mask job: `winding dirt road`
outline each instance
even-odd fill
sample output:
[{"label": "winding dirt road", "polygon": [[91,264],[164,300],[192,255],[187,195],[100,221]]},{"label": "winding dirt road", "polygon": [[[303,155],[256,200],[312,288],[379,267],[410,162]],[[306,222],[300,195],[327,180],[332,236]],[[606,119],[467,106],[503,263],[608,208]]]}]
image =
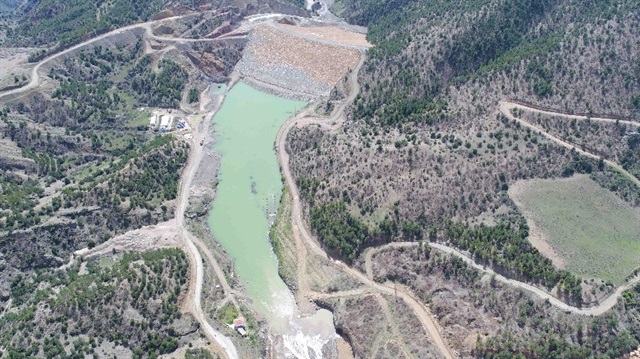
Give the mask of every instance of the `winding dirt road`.
[{"label": "winding dirt road", "polygon": [[[615,292],[597,306],[585,308],[580,308],[573,306],[567,304],[546,292],[538,288],[526,283],[504,277],[491,269],[477,263],[467,255],[456,249],[437,243],[429,243],[430,247],[441,252],[456,256],[475,269],[484,273],[494,276],[497,281],[525,290],[539,297],[544,300],[548,300],[552,305],[562,310],[581,315],[594,316],[599,316],[605,313],[615,306],[618,299],[624,291],[633,288],[636,284],[640,283],[640,276],[637,276],[624,285],[617,288]],[[368,250],[365,256],[365,267],[369,276],[373,276],[372,269],[372,259],[373,255],[381,251],[391,248],[405,248],[418,246],[419,242],[396,242]]]},{"label": "winding dirt road", "polygon": [[32,68],[30,81],[24,86],[11,90],[0,93],[0,101],[10,96],[24,93],[35,88],[40,84],[41,80],[39,73],[38,73],[42,66],[60,57],[104,39],[127,31],[141,28],[145,30],[148,38],[158,41],[165,42],[187,43],[208,42],[216,42],[228,40],[244,38],[244,36],[230,36],[215,38],[208,38],[196,39],[158,36],[153,34],[152,27],[153,25],[172,20],[176,20],[195,15],[193,14],[182,15],[125,26],[90,39],[73,46],[49,56],[39,62]]},{"label": "winding dirt road", "polygon": [[542,114],[552,116],[563,117],[568,119],[583,120],[587,120],[599,122],[612,123],[618,123],[633,126],[640,127],[640,122],[627,120],[623,120],[601,117],[590,117],[582,115],[576,115],[555,111],[531,107],[517,102],[505,101],[501,101],[500,105],[504,104],[513,109],[518,109],[530,112]]},{"label": "winding dirt road", "polygon": [[[510,120],[515,120],[523,126],[533,130],[559,145],[574,151],[580,154],[593,159],[599,160],[601,157],[581,149],[577,146],[566,141],[547,132],[543,129],[513,115],[511,109],[517,109],[554,116],[563,117],[570,119],[586,120],[587,117],[547,111],[541,110],[511,102],[499,102],[499,111]],[[625,176],[640,188],[640,180],[626,170],[618,164],[609,160],[602,159],[605,164]],[[617,122],[636,125],[640,126],[640,123],[634,122],[603,118],[589,118],[593,121],[612,123]]]},{"label": "winding dirt road", "polygon": [[[292,221],[293,233],[297,242],[305,241],[312,249],[314,253],[324,258],[328,258],[326,253],[309,233],[302,217],[302,207],[298,190],[289,166],[289,156],[286,150],[286,138],[290,130],[295,126],[299,127],[316,124],[333,129],[337,128],[342,124],[345,107],[355,99],[360,89],[357,79],[357,75],[365,60],[365,55],[363,54],[358,64],[349,77],[350,94],[334,111],[328,119],[321,119],[314,117],[309,117],[313,111],[311,107],[289,120],[281,127],[276,140],[278,159],[286,185],[290,189],[293,200],[292,209]],[[455,354],[446,343],[440,331],[439,326],[427,307],[412,295],[409,290],[391,283],[380,284],[368,278],[360,272],[340,262],[334,261],[339,269],[355,278],[378,293],[390,295],[396,295],[404,300],[413,311],[438,350],[446,358],[456,358]]]},{"label": "winding dirt road", "polygon": [[[189,192],[191,188],[191,184],[203,157],[203,146],[199,145],[205,138],[215,114],[225,96],[221,96],[213,110],[206,115],[202,126],[194,131],[192,144],[188,161],[183,171],[175,214],[176,226],[184,239],[190,260],[191,268],[188,302],[191,311],[201,325],[208,338],[215,341],[229,359],[239,359],[237,351],[231,340],[213,328],[209,323],[201,307],[201,297],[203,282],[203,269],[202,258],[195,243],[201,243],[193,234],[189,232],[184,223],[185,213],[188,204]],[[222,270],[209,252],[208,258],[220,283],[228,297],[237,305],[231,289]],[[201,249],[206,250],[206,246],[201,244]]]}]

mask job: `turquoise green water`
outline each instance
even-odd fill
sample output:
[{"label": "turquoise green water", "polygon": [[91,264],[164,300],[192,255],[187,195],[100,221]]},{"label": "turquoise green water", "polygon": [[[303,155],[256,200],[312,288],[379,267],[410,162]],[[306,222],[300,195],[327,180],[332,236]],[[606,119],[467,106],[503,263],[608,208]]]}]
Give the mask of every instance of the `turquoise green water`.
[{"label": "turquoise green water", "polygon": [[214,148],[221,156],[219,179],[216,197],[209,215],[209,225],[213,234],[235,261],[236,274],[245,284],[248,294],[254,301],[254,307],[270,321],[276,317],[288,317],[295,311],[295,302],[286,286],[278,275],[277,262],[268,239],[270,217],[277,209],[282,189],[281,176],[274,147],[276,136],[282,124],[298,110],[306,106],[305,102],[289,100],[258,91],[246,84],[240,82],[230,90],[214,120],[217,142]]}]

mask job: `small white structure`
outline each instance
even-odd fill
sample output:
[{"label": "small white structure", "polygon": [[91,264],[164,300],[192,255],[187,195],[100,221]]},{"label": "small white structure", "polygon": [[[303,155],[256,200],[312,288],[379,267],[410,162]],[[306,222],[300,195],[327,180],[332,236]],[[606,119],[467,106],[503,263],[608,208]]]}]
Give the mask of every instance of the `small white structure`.
[{"label": "small white structure", "polygon": [[153,129],[157,128],[158,122],[158,116],[157,114],[153,114],[150,118],[150,122],[149,126],[152,130]]},{"label": "small white structure", "polygon": [[248,333],[247,334],[246,325],[246,321],[244,317],[240,316],[233,321],[233,326],[236,331],[243,337],[246,337]]},{"label": "small white structure", "polygon": [[173,125],[173,120],[174,120],[173,116],[168,115],[164,115],[161,117],[161,121],[159,130],[163,132],[165,131],[169,131],[172,129]]}]

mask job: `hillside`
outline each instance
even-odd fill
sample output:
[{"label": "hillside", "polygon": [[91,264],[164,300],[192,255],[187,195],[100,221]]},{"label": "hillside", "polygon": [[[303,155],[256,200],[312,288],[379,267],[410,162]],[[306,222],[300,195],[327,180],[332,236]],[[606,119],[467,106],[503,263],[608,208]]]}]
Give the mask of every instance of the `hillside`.
[{"label": "hillside", "polygon": [[[368,240],[373,243],[438,230],[449,220],[472,224],[488,216],[517,225],[519,216],[505,191],[518,179],[559,177],[577,172],[590,174],[605,187],[615,188],[615,192],[632,206],[640,205],[637,188],[593,159],[573,153],[499,113],[498,100],[516,99],[555,109],[560,112],[604,114],[621,117],[640,116],[633,97],[640,92],[640,62],[637,31],[638,11],[636,2],[623,2],[606,6],[566,1],[536,2],[493,1],[452,3],[428,2],[403,2],[387,12],[383,2],[367,1],[350,5],[350,20],[370,26],[369,39],[377,46],[371,50],[359,79],[363,91],[349,110],[350,119],[340,133],[328,133],[312,127],[294,133],[288,145],[296,155],[292,163],[309,202],[314,208],[330,202],[344,202],[352,215],[380,229],[371,233]],[[617,150],[625,154],[633,148]],[[606,185],[619,180],[615,187]]]},{"label": "hillside", "polygon": [[[298,325],[320,307],[333,311],[332,337],[322,354],[332,358],[350,351],[355,357],[568,358],[625,358],[640,347],[640,39],[640,5],[637,1],[517,0],[324,0],[313,5],[316,19],[309,19],[301,0],[114,0],[110,1],[10,0],[0,4],[0,301],[0,358],[67,357],[278,357],[288,353],[290,336],[277,333],[244,290],[257,280],[247,280],[211,230],[207,215],[218,190],[240,186],[217,185],[223,153],[212,143],[229,140],[211,123],[230,90],[240,82],[279,96],[309,100],[309,106],[291,112],[274,141],[285,189],[277,216],[271,217],[274,203],[262,204],[272,226],[269,236],[281,275],[297,301],[288,334],[307,341]],[[246,337],[230,325],[238,316],[246,319]],[[263,191],[252,176],[248,194]],[[334,21],[325,4],[349,23]],[[268,259],[270,250],[256,252]]]},{"label": "hillside", "polygon": [[[155,22],[109,33],[72,48],[68,45],[116,27],[149,19],[165,8],[164,2],[140,12],[130,8],[126,14],[141,14],[101,28],[78,19],[85,26],[66,33],[59,27],[65,24],[71,29],[76,23],[64,20],[76,12],[93,16],[90,10],[74,6],[95,6],[90,2],[40,1],[20,10],[40,26],[41,39],[16,27],[0,52],[3,69],[0,97],[0,254],[0,345],[2,358],[97,356],[147,358],[169,353],[187,345],[209,348],[208,333],[189,306],[190,278],[196,264],[186,255],[173,220],[180,197],[180,178],[194,144],[187,121],[197,125],[205,115],[199,112],[200,94],[214,81],[225,82],[242,53],[245,40],[200,40],[196,35],[184,42],[176,42],[177,31],[187,31],[196,22],[219,21],[211,31],[227,26],[229,31],[237,20],[237,9],[220,14],[214,12],[187,14],[172,21]],[[24,37],[34,44],[51,46],[49,52],[35,48],[13,49],[10,42],[24,46]],[[166,131],[149,125],[154,114],[158,121],[172,119]],[[32,60],[50,55],[47,60],[30,66],[27,53]],[[24,75],[14,83],[11,71],[23,71]],[[51,22],[39,21],[37,16],[49,16]],[[150,4],[136,1],[137,6]],[[82,254],[92,254],[87,260]]]},{"label": "hillside", "polygon": [[[362,91],[348,111],[348,119],[339,131],[328,131],[314,125],[291,132],[286,149],[292,154],[290,163],[307,207],[311,227],[330,254],[349,262],[357,261],[366,248],[393,241],[435,241],[460,249],[479,262],[506,276],[535,285],[576,306],[588,306],[611,290],[614,284],[578,275],[557,266],[529,240],[538,230],[509,196],[509,188],[521,180],[566,178],[583,173],[616,196],[624,210],[635,211],[640,205],[636,162],[638,125],[621,122],[640,118],[639,96],[640,92],[640,6],[634,1],[605,2],[557,0],[535,1],[370,1],[341,1],[334,5],[350,22],[369,27],[368,40],[374,44],[358,78]],[[536,118],[534,111],[539,108],[558,114],[553,118]],[[624,351],[636,349],[640,337],[633,335]],[[571,122],[569,114],[584,115],[586,121]],[[610,123],[588,122],[590,117],[610,119]],[[591,257],[584,257],[590,267],[601,265]],[[640,261],[623,275],[632,276]],[[523,103],[528,110],[517,109],[513,103]],[[483,348],[477,356],[491,357]],[[504,341],[490,352],[499,353]],[[399,275],[391,279],[410,280]]]}]

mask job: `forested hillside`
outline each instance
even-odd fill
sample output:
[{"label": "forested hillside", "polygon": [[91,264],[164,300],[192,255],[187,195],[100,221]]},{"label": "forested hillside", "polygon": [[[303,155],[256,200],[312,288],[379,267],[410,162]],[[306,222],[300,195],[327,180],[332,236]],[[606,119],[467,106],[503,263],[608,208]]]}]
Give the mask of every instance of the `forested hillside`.
[{"label": "forested hillside", "polygon": [[402,221],[421,222],[423,230],[449,219],[470,220],[487,211],[495,211],[510,203],[505,192],[516,179],[558,177],[576,172],[593,174],[602,185],[618,180],[614,188],[621,197],[636,207],[640,202],[635,188],[595,161],[553,144],[540,135],[498,114],[498,101],[516,99],[570,113],[612,114],[623,118],[640,116],[637,97],[640,93],[640,5],[633,1],[600,2],[556,1],[401,1],[392,3],[372,0],[345,3],[349,20],[369,27],[369,39],[375,44],[360,74],[362,91],[350,109],[350,118],[342,134],[329,134],[312,127],[293,134],[288,146],[296,154],[293,165],[300,175],[299,183],[313,184],[306,199],[314,206],[327,201],[344,201],[361,218],[377,226],[384,219],[395,222],[398,229],[390,237],[401,236]]},{"label": "forested hillside", "polygon": [[173,352],[179,346],[179,341],[192,336],[198,329],[197,323],[189,316],[181,316],[178,305],[178,296],[186,289],[188,265],[185,254],[177,248],[137,254],[127,254],[99,261],[91,261],[83,264],[83,271],[75,266],[64,271],[44,270],[35,275],[19,276],[11,282],[12,310],[0,319],[0,340],[3,357],[12,358],[81,358],[88,356],[107,357],[113,350],[124,356],[136,358],[156,358],[162,354]]},{"label": "forested hillside", "polygon": [[[564,299],[579,306],[583,298],[582,280],[570,273],[556,268],[528,242],[529,229],[507,192],[516,181],[524,179],[569,177],[575,173],[587,174],[630,206],[640,207],[640,190],[631,180],[605,165],[602,159],[587,157],[500,113],[499,101],[520,101],[562,112],[636,119],[640,116],[640,5],[637,1],[509,0],[449,1],[344,1],[338,2],[348,20],[369,27],[368,39],[376,46],[370,50],[359,76],[362,91],[348,111],[348,120],[339,132],[330,132],[314,127],[292,131],[288,144],[293,168],[308,206],[312,228],[328,249],[345,259],[353,260],[366,248],[383,242],[428,240],[439,241],[467,251],[477,260],[510,277],[530,282],[549,289],[555,287]],[[626,125],[604,146],[597,136],[587,131],[588,137],[570,136],[585,148],[594,148],[633,172],[636,147],[634,132],[639,130]],[[560,134],[575,134],[576,125]],[[587,147],[587,139],[595,142]]]},{"label": "forested hillside", "polygon": [[146,20],[161,10],[167,1],[163,0],[147,0],[141,1],[119,0],[112,2],[76,0],[62,2],[54,0],[40,0],[22,9],[23,13],[18,27],[9,31],[9,38],[8,43],[35,46],[49,45],[59,41],[61,46],[75,42],[90,34],[102,33],[114,28],[142,20]]},{"label": "forested hillside", "polygon": [[[315,126],[292,131],[288,144],[292,167],[308,207],[311,227],[330,253],[352,262],[368,247],[391,241],[437,241],[468,252],[475,260],[509,277],[551,290],[566,302],[581,306],[588,293],[607,289],[607,284],[593,285],[571,273],[557,268],[527,240],[531,230],[507,192],[520,179],[569,177],[575,173],[585,173],[631,207],[640,208],[640,189],[626,176],[604,164],[604,159],[611,159],[630,172],[637,173],[637,128],[628,125],[545,119],[519,112],[514,114],[599,157],[587,157],[510,118],[500,111],[499,101],[519,101],[560,112],[634,119],[640,118],[640,5],[637,1],[511,0],[444,1],[399,0],[391,2],[379,0],[342,1],[335,4],[350,21],[369,27],[368,39],[374,44],[358,77],[362,91],[348,111],[348,120],[339,132],[327,132]],[[556,325],[551,318],[541,317],[532,322],[524,321],[518,324],[522,331],[503,332],[497,337],[478,341],[472,357],[518,357],[524,353],[540,357],[593,357],[623,354],[636,349],[640,336],[625,331],[625,344],[604,340],[605,334],[591,334],[590,342],[602,343],[595,347],[585,341],[544,335],[543,327]],[[419,276],[399,273],[388,280],[423,283]],[[621,314],[613,312],[611,326],[616,327],[618,315],[637,315],[633,311]],[[406,268],[406,261],[388,268]],[[427,303],[434,293],[424,292]],[[620,322],[635,322],[635,318],[624,318]],[[441,316],[450,316],[447,308]],[[424,260],[417,267],[426,268]]]}]

